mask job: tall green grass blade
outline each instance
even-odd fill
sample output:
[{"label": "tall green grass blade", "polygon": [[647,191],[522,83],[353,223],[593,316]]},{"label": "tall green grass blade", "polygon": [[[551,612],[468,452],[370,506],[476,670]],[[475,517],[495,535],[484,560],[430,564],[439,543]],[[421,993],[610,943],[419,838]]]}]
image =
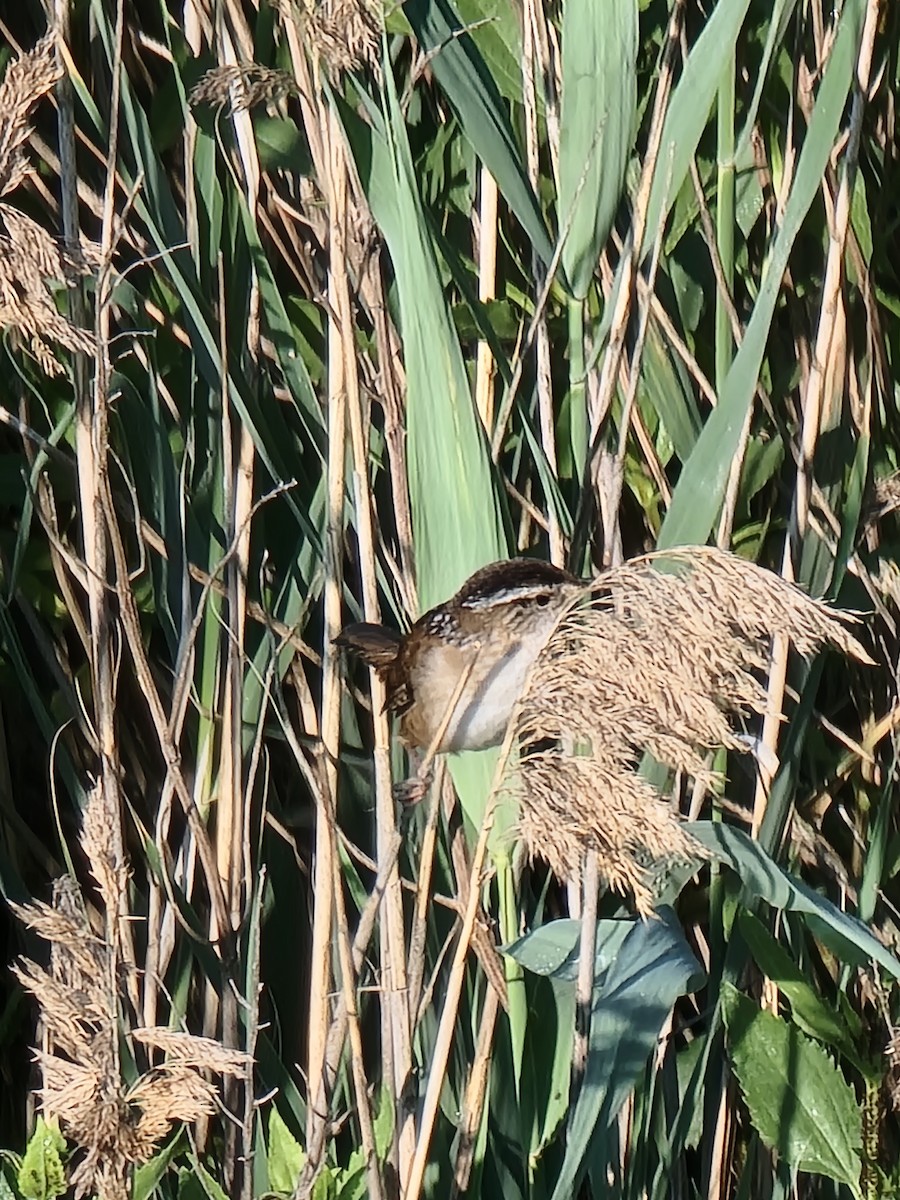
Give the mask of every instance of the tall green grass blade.
[{"label": "tall green grass blade", "polygon": [[[484,431],[475,410],[461,349],[441,286],[435,250],[420,199],[406,132],[387,57],[385,63],[387,110],[380,130],[373,129],[369,139],[351,138],[376,221],[382,226],[394,266],[407,380],[407,463],[420,603],[426,609],[449,597],[478,566],[507,556],[503,509]],[[450,766],[469,820],[477,827],[491,783],[496,755],[485,752],[453,757]],[[501,837],[507,821],[497,822],[496,837]]]},{"label": "tall green grass blade", "polygon": [[495,82],[489,72],[470,34],[466,32],[448,0],[409,0],[403,9],[423,49],[429,54],[432,70],[458,116],[462,131],[497,182],[498,187],[528,236],[535,253],[548,266],[553,256],[553,246]]},{"label": "tall green grass blade", "polygon": [[479,566],[507,555],[499,496],[485,436],[476,413],[461,349],[442,290],[434,248],[420,200],[406,132],[390,75],[387,89],[388,113],[385,127],[390,167],[391,204],[397,224],[384,227],[396,275],[407,384],[407,444],[410,492],[420,602],[425,609],[445,599]]},{"label": "tall green grass blade", "polygon": [[792,1019],[805,1033],[841,1051],[855,1065],[860,1062],[847,1025],[840,1013],[822,999],[802,970],[762,923],[748,909],[740,909],[737,915],[736,926],[763,974],[774,982],[790,1003]]},{"label": "tall green grass blade", "polygon": [[790,911],[816,919],[818,930],[829,936],[829,945],[840,952],[853,951],[853,961],[872,959],[895,979],[900,979],[900,963],[862,922],[839,909],[804,883],[781,869],[759,844],[742,831],[723,824],[703,821],[689,824],[691,833],[739,876],[749,895],[777,909]]},{"label": "tall green grass blade", "polygon": [[505,99],[516,105],[521,105],[523,89],[522,76],[522,30],[520,12],[506,0],[455,0],[458,14],[478,49],[490,76]]},{"label": "tall green grass blade", "polygon": [[638,22],[638,0],[607,0],[602,5],[589,0],[566,0],[563,10],[562,47],[562,98],[560,127],[558,220],[564,241],[561,262],[575,299],[585,299],[616,213],[636,129],[637,97],[636,67]]},{"label": "tall green grass blade", "polygon": [[761,63],[757,75],[752,99],[745,118],[743,131],[739,140],[736,158],[740,158],[749,145],[759,110],[764,86],[768,78],[773,59],[783,40],[798,0],[774,0]]},{"label": "tall green grass blade", "polygon": [[676,359],[666,343],[657,323],[652,318],[649,323],[640,365],[643,387],[643,395],[655,411],[665,430],[680,461],[685,462],[689,457],[701,432],[703,423],[692,388],[680,361]]},{"label": "tall green grass blade", "polygon": [[[719,87],[717,109],[717,131],[718,153],[716,213],[716,237],[724,284],[730,297],[734,292],[734,247],[736,197],[734,147],[735,83],[736,63],[733,51],[726,60]],[[733,357],[733,336],[726,298],[718,287],[716,294],[715,351],[717,391],[721,390]]]},{"label": "tall green grass blade", "polygon": [[[589,431],[588,422],[584,335],[584,304],[582,300],[570,299],[567,304],[568,328],[569,391],[566,398],[571,465],[572,473],[571,478],[577,481],[583,477],[587,460]],[[566,476],[565,468],[561,468],[561,475]],[[563,462],[570,458],[566,455]]]},{"label": "tall green grass blade", "polygon": [[734,55],[736,43],[750,4],[750,0],[719,0],[690,53],[682,75],[674,89],[664,123],[659,155],[652,182],[645,230],[640,254],[641,260],[649,253],[686,178],[702,134],[707,124],[713,103],[729,58]]},{"label": "tall green grass blade", "polygon": [[833,146],[852,79],[862,25],[862,0],[848,0],[842,13],[837,34],[798,161],[797,170],[780,229],[768,261],[746,335],[727,376],[716,408],[709,418],[679,479],[658,542],[660,548],[706,541],[715,523],[749,404],[753,396],[790,251],[816,195]]}]

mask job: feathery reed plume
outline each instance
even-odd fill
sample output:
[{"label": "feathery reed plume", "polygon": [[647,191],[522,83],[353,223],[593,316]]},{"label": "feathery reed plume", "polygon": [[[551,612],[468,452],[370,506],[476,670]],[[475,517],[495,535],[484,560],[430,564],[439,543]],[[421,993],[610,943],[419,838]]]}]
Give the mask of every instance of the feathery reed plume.
[{"label": "feathery reed plume", "polygon": [[42,97],[48,93],[62,75],[55,51],[54,37],[48,33],[27,53],[17,60],[10,62],[0,87],[0,195],[6,195],[20,185],[30,170],[23,147],[31,134],[30,117],[32,110]]},{"label": "feathery reed plume", "polygon": [[262,103],[271,104],[291,95],[298,96],[298,87],[292,76],[285,71],[264,67],[254,63],[239,65],[229,65],[212,68],[203,75],[190,92],[189,100],[192,107],[202,104],[208,104],[224,108],[229,116],[237,112],[248,110]]},{"label": "feathery reed plume", "polygon": [[367,66],[377,71],[379,64],[381,32],[383,21],[383,7],[374,0],[275,0],[275,6],[286,20],[296,21],[301,25],[305,39],[333,77]]},{"label": "feathery reed plume", "polygon": [[679,822],[675,811],[637,770],[645,751],[664,765],[708,781],[707,755],[718,746],[746,754],[754,742],[734,729],[734,721],[765,710],[766,694],[762,681],[772,635],[783,634],[807,658],[827,644],[864,663],[873,661],[849,630],[850,620],[770,572],[718,549],[695,547],[654,554],[608,571],[586,586],[563,616],[535,664],[516,719],[523,752],[519,772],[520,833],[530,854],[544,858],[558,876],[575,875],[588,848],[595,850],[608,885],[633,898],[636,909],[644,916],[653,909],[652,869],[672,858],[701,858],[705,854]]},{"label": "feathery reed plume", "polygon": [[[0,218],[6,234],[0,233],[0,327],[10,328],[23,338],[47,375],[59,375],[63,369],[47,343],[48,338],[73,351],[93,353],[94,339],[88,331],[77,327],[58,311],[47,281],[61,281],[71,286],[79,276],[88,274],[98,264],[97,248],[87,243],[65,247],[29,217],[7,203],[0,203]],[[0,85],[0,197],[9,194],[23,182],[31,169],[23,147],[32,133],[31,112],[42,97],[47,94],[62,75],[52,35],[47,35],[29,52],[10,64]]]},{"label": "feathery reed plume", "polygon": [[57,881],[52,906],[40,903],[12,907],[22,920],[52,946],[49,970],[23,959],[14,967],[17,977],[38,1002],[47,1048],[34,1054],[43,1078],[39,1093],[45,1113],[58,1118],[63,1132],[77,1145],[78,1159],[69,1181],[76,1196],[95,1194],[102,1200],[128,1200],[133,1167],[150,1160],[173,1123],[190,1123],[215,1111],[218,1090],[204,1074],[236,1076],[245,1074],[247,1056],[213,1041],[166,1028],[141,1027],[130,1030],[130,1041],[144,1047],[148,1061],[155,1052],[164,1056],[128,1086],[120,1063],[124,1013],[120,996],[122,961],[114,931],[128,874],[126,864],[116,860],[99,788],[95,788],[86,807],[81,840],[105,910],[107,934],[100,937],[93,929],[83,895],[71,876]]}]

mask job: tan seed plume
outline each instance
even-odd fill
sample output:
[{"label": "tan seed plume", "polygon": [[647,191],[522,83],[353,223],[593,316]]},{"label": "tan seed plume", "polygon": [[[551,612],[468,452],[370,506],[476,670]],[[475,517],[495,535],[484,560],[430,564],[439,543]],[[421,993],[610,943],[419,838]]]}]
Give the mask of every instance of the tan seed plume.
[{"label": "tan seed plume", "polygon": [[[75,325],[59,311],[49,284],[54,281],[72,285],[79,277],[90,273],[97,264],[97,248],[86,241],[76,246],[65,246],[29,217],[5,201],[0,204],[0,327],[9,329],[28,346],[45,373],[54,377],[64,370],[47,340],[73,351],[93,353],[95,342],[90,332]],[[31,170],[24,148],[32,133],[31,114],[38,102],[49,92],[62,75],[52,36],[47,34],[32,50],[9,65],[0,87],[0,196],[9,195],[23,182]]]},{"label": "tan seed plume", "polygon": [[[111,935],[128,880],[127,867],[116,856],[98,787],[86,806],[81,840],[106,916],[107,936],[99,936],[92,927],[85,901],[75,881],[67,877],[56,886],[53,905],[12,906],[17,915],[52,946],[49,970],[24,959],[14,969],[21,983],[37,999],[47,1047],[34,1054],[43,1079],[39,1092],[44,1112],[55,1117],[76,1151],[69,1181],[76,1197],[95,1195],[101,1200],[128,1200],[134,1168],[152,1158],[174,1123],[191,1123],[216,1111],[219,1096],[213,1077],[244,1075],[248,1057],[215,1041],[163,1027],[125,1028],[127,1008],[120,993],[123,964],[116,937]],[[127,1032],[138,1062],[147,1066],[131,1086],[126,1085],[120,1057],[122,1031]]]},{"label": "tan seed plume", "polygon": [[587,850],[596,850],[605,882],[632,899],[638,912],[648,914],[653,908],[653,871],[669,859],[702,858],[704,853],[681,824],[670,802],[637,772],[645,752],[667,767],[708,782],[708,755],[719,747],[746,754],[754,745],[741,726],[766,705],[763,681],[772,635],[784,634],[801,654],[810,658],[828,645],[861,662],[873,661],[850,630],[853,621],[768,571],[728,553],[704,546],[650,555],[604,573],[576,595],[537,660],[516,719],[520,743],[526,747],[519,765],[520,833],[530,854],[544,858],[562,878],[576,875]]}]

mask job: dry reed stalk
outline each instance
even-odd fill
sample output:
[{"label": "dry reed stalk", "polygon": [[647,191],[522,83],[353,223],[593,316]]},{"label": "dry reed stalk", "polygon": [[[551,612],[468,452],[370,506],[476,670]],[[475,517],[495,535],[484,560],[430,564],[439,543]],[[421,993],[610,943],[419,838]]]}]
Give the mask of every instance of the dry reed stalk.
[{"label": "dry reed stalk", "polygon": [[[829,230],[829,244],[814,355],[806,386],[803,392],[801,444],[789,532],[785,542],[782,573],[788,580],[794,580],[809,521],[811,496],[815,489],[813,461],[823,422],[823,397],[826,370],[834,339],[850,218],[850,207],[858,160],[866,96],[868,92],[879,13],[879,0],[868,0],[856,69],[854,91],[849,123],[849,135],[839,190],[834,205],[834,217]],[[786,684],[786,646],[782,640],[776,643],[772,656],[763,742],[773,752],[776,746]],[[765,769],[761,775],[754,799],[753,833],[758,834],[766,808],[770,779]],[[827,179],[822,182],[829,201]]]},{"label": "dry reed stalk", "polygon": [[[629,245],[626,245],[625,271],[617,294],[598,389],[598,401],[590,428],[591,461],[596,456],[598,434],[612,400],[621,357],[623,353],[633,298],[634,282],[640,266],[639,258],[643,241],[652,184],[659,156],[663,129],[672,87],[674,49],[683,18],[684,4],[680,1],[673,4],[654,103],[647,148],[635,199]],[[589,488],[594,464],[590,461],[585,482]]]},{"label": "dry reed stalk", "polygon": [[[443,1007],[433,1048],[427,1084],[421,1110],[418,1137],[403,1200],[419,1200],[421,1193],[441,1092],[445,1083],[447,1066],[459,1016],[459,1007],[465,976],[465,963],[472,940],[481,890],[481,876],[500,792],[496,783],[485,806],[481,829],[472,857],[469,892],[447,984]],[[508,758],[512,735],[509,730],[501,755],[501,764]]]},{"label": "dry reed stalk", "polygon": [[128,867],[116,850],[100,787],[93,790],[85,807],[81,843],[99,893],[107,929],[105,936],[94,933],[82,892],[69,876],[58,882],[52,907],[41,903],[12,907],[19,917],[51,945],[49,970],[24,959],[13,969],[23,986],[36,997],[51,1049],[34,1052],[43,1079],[39,1091],[45,1113],[57,1117],[64,1132],[76,1144],[77,1162],[68,1180],[76,1196],[95,1194],[102,1200],[128,1200],[134,1167],[150,1160],[174,1123],[192,1123],[217,1109],[217,1087],[206,1076],[241,1076],[248,1067],[247,1056],[213,1041],[168,1028],[140,1027],[129,1031],[133,1042],[146,1048],[147,1068],[129,1086],[120,1065],[123,993],[121,945],[116,933],[121,897],[127,886]]},{"label": "dry reed stalk", "polygon": [[[543,12],[535,0],[526,0],[523,19],[523,40],[522,73],[528,176],[536,195],[539,194],[540,161],[539,154],[539,130],[536,79],[540,78],[545,82],[544,107],[555,180],[558,184],[558,123],[554,98],[548,94],[552,89],[549,67],[549,48],[538,30],[539,18],[543,20]],[[548,465],[554,477],[558,476],[558,468],[552,386],[552,368],[548,322],[544,311],[539,321],[536,333],[536,381],[541,442]],[[551,503],[548,507],[548,530],[550,558],[556,566],[565,567],[565,546],[556,505]],[[541,288],[545,282],[543,266],[536,253],[532,251],[532,269],[537,287]]]},{"label": "dry reed stalk", "polygon": [[530,854],[544,858],[561,878],[578,873],[585,852],[596,850],[602,877],[614,889],[631,896],[639,913],[649,915],[653,906],[652,871],[669,859],[705,857],[656,789],[638,773],[639,760],[647,751],[662,764],[702,781],[710,779],[705,757],[718,746],[745,754],[754,744],[734,724],[765,710],[766,692],[761,680],[772,635],[785,637],[807,658],[829,644],[860,663],[872,661],[839,614],[772,573],[715,548],[696,547],[650,555],[606,572],[578,592],[537,661],[515,722],[524,750],[519,770],[520,832]]},{"label": "dry reed stalk", "polygon": [[[498,185],[483,163],[479,170],[480,197],[477,244],[479,301],[484,304],[495,299],[496,291],[498,227]],[[495,362],[489,345],[485,340],[479,339],[476,353],[475,398],[476,408],[489,438],[493,426]]]},{"label": "dry reed stalk", "polygon": [[[224,568],[228,606],[221,650],[225,668],[222,674],[220,707],[223,717],[218,749],[218,800],[215,840],[217,867],[228,910],[228,927],[218,935],[231,937],[243,920],[249,874],[250,800],[252,790],[244,774],[243,724],[245,636],[255,460],[255,451],[249,427],[233,410],[229,395],[225,286],[220,255],[218,308],[220,339],[219,364],[222,412],[223,484],[227,537],[235,549]],[[232,4],[226,4],[215,37],[216,53],[224,63],[206,74],[192,92],[191,103],[218,103],[232,124],[234,153],[230,164],[236,185],[244,194],[250,221],[256,224],[261,174],[249,109],[260,102],[276,103],[293,89],[292,78],[245,61],[253,49],[243,16]],[[229,989],[219,994],[208,983],[204,994],[205,1028],[209,1033],[221,1025],[224,1043],[237,1047],[241,1034],[236,995]],[[225,1177],[227,1189],[249,1195],[252,1180],[246,1166],[253,1149],[249,1143],[237,1148],[237,1125],[226,1129]],[[260,353],[259,285],[255,267],[251,264],[249,289],[244,304],[247,323],[246,344],[250,363],[258,364]],[[253,1094],[244,1094],[245,1129]],[[239,1185],[235,1187],[235,1171],[241,1172]]]},{"label": "dry reed stalk", "polygon": [[[344,366],[352,460],[352,470],[364,619],[375,622],[380,620],[377,578],[377,554],[372,494],[368,474],[368,423],[365,419],[359,376],[348,263],[359,256],[347,252],[353,229],[372,219],[351,193],[347,155],[339,119],[333,109],[328,111],[327,126],[331,156],[330,187],[330,245],[332,294],[344,352]],[[399,869],[394,869],[384,900],[383,920],[379,928],[382,996],[383,1078],[393,1078],[394,1094],[399,1096],[412,1067],[412,1054],[404,922]],[[376,836],[377,857],[380,864],[397,831],[396,808],[391,791],[390,732],[383,685],[373,671],[371,681],[373,710]],[[407,1178],[414,1142],[412,1114],[403,1115],[396,1137],[401,1188]]]},{"label": "dry reed stalk", "polygon": [[451,1200],[468,1190],[477,1145],[478,1133],[481,1126],[492,1058],[496,1023],[500,1005],[499,993],[491,987],[485,995],[475,1052],[466,1086],[464,1099],[459,1121],[459,1136],[454,1165],[454,1175],[450,1196]]}]

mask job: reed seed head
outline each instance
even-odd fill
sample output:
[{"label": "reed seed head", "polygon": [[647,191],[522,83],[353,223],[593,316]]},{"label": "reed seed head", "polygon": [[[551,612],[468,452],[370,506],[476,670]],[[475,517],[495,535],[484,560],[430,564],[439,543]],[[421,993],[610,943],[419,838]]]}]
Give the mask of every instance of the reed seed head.
[{"label": "reed seed head", "polygon": [[872,661],[851,630],[853,622],[774,574],[724,551],[696,547],[650,555],[607,571],[585,587],[560,620],[535,665],[517,715],[517,732],[524,749],[519,771],[520,833],[530,854],[545,858],[556,874],[569,878],[577,873],[587,850],[595,850],[606,883],[631,898],[644,916],[653,909],[652,874],[665,860],[707,856],[680,823],[672,804],[638,772],[647,752],[664,766],[710,783],[709,754],[720,747],[745,754],[753,746],[742,725],[765,708],[764,676],[773,635],[784,635],[807,658],[828,644],[860,662]]}]

